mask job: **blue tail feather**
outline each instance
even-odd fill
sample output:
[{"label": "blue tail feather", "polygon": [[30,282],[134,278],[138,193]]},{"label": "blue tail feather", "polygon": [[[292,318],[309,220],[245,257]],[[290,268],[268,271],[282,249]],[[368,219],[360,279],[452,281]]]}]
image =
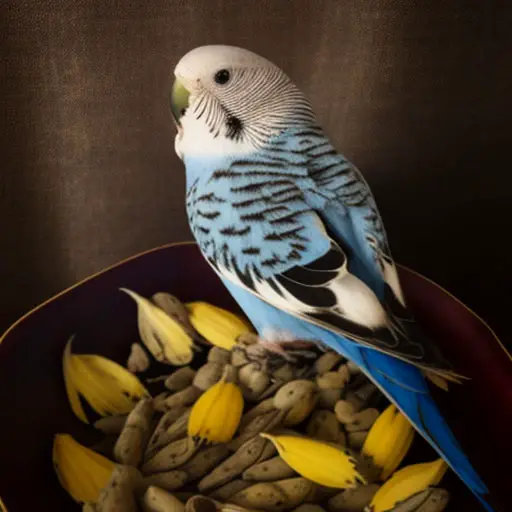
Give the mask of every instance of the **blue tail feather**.
[{"label": "blue tail feather", "polygon": [[453,470],[471,490],[479,500],[487,511],[493,512],[493,508],[487,503],[483,496],[489,492],[487,487],[473,468],[443,417],[429,392],[427,384],[421,372],[418,368],[387,355],[368,348],[359,346],[350,341],[338,336],[329,338],[329,345],[336,350],[355,362],[387,396],[409,419],[419,432],[446,461]]},{"label": "blue tail feather", "polygon": [[366,374],[409,419],[416,428],[447,462],[461,479],[473,492],[488,512],[494,511],[482,496],[488,492],[487,488],[473,468],[440,413],[431,395],[427,384],[420,369],[391,356],[360,345],[321,327],[308,323],[284,313],[230,282],[225,280],[226,286],[246,312],[258,332],[262,333],[266,325],[277,325],[294,334],[297,339],[317,341],[319,340],[352,361],[362,369]]}]

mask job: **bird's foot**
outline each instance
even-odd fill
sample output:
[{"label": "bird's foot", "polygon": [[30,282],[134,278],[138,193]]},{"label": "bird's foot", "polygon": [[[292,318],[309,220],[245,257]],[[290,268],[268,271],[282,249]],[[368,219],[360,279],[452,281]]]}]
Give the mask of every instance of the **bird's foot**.
[{"label": "bird's foot", "polygon": [[296,362],[297,357],[308,357],[312,358],[317,356],[315,349],[318,349],[317,345],[312,342],[299,340],[287,341],[269,341],[265,339],[259,339],[258,343],[263,346],[267,350],[277,354],[290,361]]},{"label": "bird's foot", "polygon": [[241,336],[238,340],[238,346],[233,349],[236,351],[241,351],[246,359],[248,361],[271,373],[285,364],[289,364],[295,367],[306,368],[311,366],[313,361],[323,353],[323,348],[318,346],[316,342],[305,340],[298,340],[288,333],[267,330],[260,336],[250,333]]},{"label": "bird's foot", "polygon": [[318,357],[319,346],[314,342],[306,340],[299,340],[290,335],[286,335],[286,333],[280,333],[277,337],[275,333],[270,333],[264,332],[265,336],[257,339],[257,344],[266,351],[279,356],[291,363],[297,363],[306,359],[313,359]]}]

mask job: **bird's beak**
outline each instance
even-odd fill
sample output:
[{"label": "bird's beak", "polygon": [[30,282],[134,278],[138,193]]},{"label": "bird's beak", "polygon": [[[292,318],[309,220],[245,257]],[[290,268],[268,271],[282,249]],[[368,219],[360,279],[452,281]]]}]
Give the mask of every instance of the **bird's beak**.
[{"label": "bird's beak", "polygon": [[171,109],[175,122],[180,126],[180,119],[184,114],[189,105],[189,99],[190,93],[178,79],[176,79],[172,87],[171,94]]}]

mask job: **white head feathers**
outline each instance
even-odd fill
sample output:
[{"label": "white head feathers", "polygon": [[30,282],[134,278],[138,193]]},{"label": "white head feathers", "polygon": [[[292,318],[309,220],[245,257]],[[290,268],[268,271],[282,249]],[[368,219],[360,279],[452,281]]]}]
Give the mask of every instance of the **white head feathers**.
[{"label": "white head feathers", "polygon": [[195,48],[183,56],[175,67],[174,74],[185,85],[189,85],[193,86],[194,82],[199,79],[206,87],[211,81],[214,86],[213,80],[215,73],[222,69],[245,68],[277,68],[274,64],[266,59],[250,51],[239,47],[220,45],[210,45]]},{"label": "white head feathers", "polygon": [[315,119],[309,102],[283,71],[268,60],[250,51],[232,46],[213,45],[195,48],[180,59],[174,71],[176,78],[190,93],[189,103],[179,121],[180,126],[175,145],[178,154],[182,157],[188,153],[201,154],[212,156],[226,154],[246,154],[265,146],[271,137],[290,126],[310,124]]}]

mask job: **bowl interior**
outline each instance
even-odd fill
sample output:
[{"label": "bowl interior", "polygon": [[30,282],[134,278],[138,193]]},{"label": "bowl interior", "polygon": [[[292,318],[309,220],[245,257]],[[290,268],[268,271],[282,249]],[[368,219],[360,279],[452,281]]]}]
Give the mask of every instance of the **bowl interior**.
[{"label": "bowl interior", "polygon": [[[67,510],[80,510],[58,483],[53,470],[51,455],[53,436],[59,432],[70,433],[83,443],[98,437],[97,431],[77,419],[69,408],[62,378],[62,350],[70,336],[75,335],[73,352],[102,354],[125,365],[131,343],[138,340],[135,305],[132,299],[120,291],[119,287],[127,287],[146,297],[160,291],[171,292],[183,301],[204,300],[237,312],[238,307],[194,245],[185,243],[165,247],[134,257],[83,282],[52,299],[24,317],[7,332],[0,346],[0,396],[3,407],[3,420],[0,426],[0,457],[3,469],[0,481],[0,494],[10,512],[40,509]],[[496,471],[494,458],[484,456],[493,440],[481,436],[501,435],[497,422],[507,419],[495,411],[499,396],[488,400],[483,405],[488,418],[487,425],[480,423],[478,440],[466,425],[480,416],[471,411],[470,402],[495,392],[503,385],[501,372],[506,371],[503,355],[492,351],[485,355],[498,365],[491,387],[482,388],[481,381],[469,385],[469,390],[440,395],[441,406],[448,411],[457,435],[488,483],[491,478],[499,491],[501,471]],[[404,288],[413,310],[433,325],[433,332],[443,323],[444,305],[438,313],[428,297],[432,290],[420,278],[403,270],[405,277]],[[480,510],[471,495],[455,477],[449,476],[446,481],[454,497],[449,510]],[[463,363],[470,366],[476,362],[469,355]],[[458,352],[451,347],[448,356]],[[439,320],[432,321],[432,314]]]}]

